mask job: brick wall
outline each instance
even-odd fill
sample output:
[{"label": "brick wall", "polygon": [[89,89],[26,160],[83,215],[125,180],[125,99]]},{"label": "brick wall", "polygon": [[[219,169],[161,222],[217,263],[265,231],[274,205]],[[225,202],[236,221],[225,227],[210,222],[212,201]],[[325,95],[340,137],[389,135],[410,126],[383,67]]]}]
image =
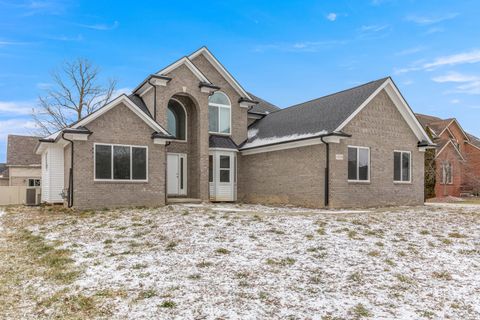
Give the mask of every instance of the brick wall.
[{"label": "brick wall", "polygon": [[239,157],[238,192],[238,200],[249,203],[274,204],[289,204],[310,207],[322,207],[324,203],[324,178],[325,156],[325,146],[321,145],[311,146],[243,156]]},{"label": "brick wall", "polygon": [[[151,135],[154,131],[136,115],[124,105],[118,105],[86,126],[93,132],[87,141],[74,141],[74,207],[83,208],[89,208],[144,205],[149,206],[163,205],[165,192],[165,168],[165,150],[163,145],[154,145]],[[94,143],[105,143],[148,146],[148,182],[94,182]],[[69,162],[67,158],[65,174],[68,175]]]},{"label": "brick wall", "polygon": [[[424,200],[424,153],[417,150],[417,144],[418,140],[392,102],[385,91],[382,91],[342,130],[353,137],[344,140],[339,144],[331,144],[331,196],[330,201],[332,207],[348,207],[394,205],[415,205],[422,204]],[[370,183],[349,183],[347,178],[348,170],[348,156],[347,151],[348,145],[370,147],[371,167]],[[412,182],[408,184],[393,183],[393,164],[394,150],[411,151],[412,159]],[[336,155],[342,155],[344,160],[336,160]]]}]

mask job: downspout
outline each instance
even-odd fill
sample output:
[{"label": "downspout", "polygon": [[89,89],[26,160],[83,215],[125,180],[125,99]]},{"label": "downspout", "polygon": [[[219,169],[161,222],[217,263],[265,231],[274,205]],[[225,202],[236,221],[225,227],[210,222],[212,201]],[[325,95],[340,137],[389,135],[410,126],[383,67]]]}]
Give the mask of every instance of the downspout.
[{"label": "downspout", "polygon": [[165,190],[164,194],[165,200],[165,205],[167,205],[168,199],[167,182],[168,176],[167,159],[168,159],[167,148],[171,143],[170,141],[166,141],[165,146],[165,166],[164,164],[165,177],[164,182],[165,180],[164,186],[164,190]]},{"label": "downspout", "polygon": [[66,140],[66,141],[70,142],[71,148],[71,161],[69,173],[69,180],[67,204],[68,208],[71,208],[73,205],[73,199],[74,201],[73,192],[73,176],[74,156],[74,145],[73,141],[64,137],[65,132],[62,132],[62,139]]},{"label": "downspout", "polygon": [[324,206],[327,207],[329,206],[329,164],[330,152],[329,143],[323,140],[324,136],[321,136],[320,139],[325,145],[326,147],[326,163],[325,168],[324,187]]},{"label": "downspout", "polygon": [[151,79],[149,79],[148,84],[149,84],[153,87],[154,91],[154,104],[153,102],[154,110],[153,118],[156,122],[157,107],[156,109],[157,105],[157,90],[155,85],[151,83]]}]

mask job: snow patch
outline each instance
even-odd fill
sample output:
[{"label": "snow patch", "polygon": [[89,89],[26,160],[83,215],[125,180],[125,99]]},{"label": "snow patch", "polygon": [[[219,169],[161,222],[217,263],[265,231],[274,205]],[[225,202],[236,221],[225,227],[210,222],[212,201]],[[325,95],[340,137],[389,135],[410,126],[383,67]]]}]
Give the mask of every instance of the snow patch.
[{"label": "snow patch", "polygon": [[[243,148],[249,148],[272,144],[297,140],[302,139],[315,137],[327,133],[326,129],[321,131],[312,133],[301,134],[297,134],[289,135],[278,137],[277,136],[265,138],[259,138],[252,141],[244,144]],[[258,134],[258,129],[252,129],[248,131],[248,138],[252,139]]]}]

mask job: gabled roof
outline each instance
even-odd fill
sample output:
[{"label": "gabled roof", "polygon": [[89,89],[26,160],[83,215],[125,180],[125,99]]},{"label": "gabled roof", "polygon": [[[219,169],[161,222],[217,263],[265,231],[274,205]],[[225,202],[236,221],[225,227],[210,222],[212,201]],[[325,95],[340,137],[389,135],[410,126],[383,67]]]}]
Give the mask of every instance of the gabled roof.
[{"label": "gabled roof", "polygon": [[128,97],[134,104],[138,106],[140,110],[141,110],[150,117],[153,118],[148,108],[141,97],[136,94],[132,94],[128,95]]},{"label": "gabled roof", "polygon": [[189,69],[190,69],[195,76],[200,80],[200,82],[211,84],[211,83],[203,73],[194,65],[190,59],[190,57],[185,56],[176,61],[168,66],[161,70],[156,73],[158,75],[164,76],[182,65],[184,65]]},{"label": "gabled roof", "polygon": [[34,136],[8,135],[7,150],[7,166],[22,166],[41,165],[41,157],[35,154],[35,149],[37,144],[40,137]]},{"label": "gabled roof", "polygon": [[455,123],[460,129],[466,140],[469,140],[469,136],[463,129],[457,120],[453,118],[442,119],[438,117],[427,115],[417,113],[416,116],[418,120],[419,120],[423,127],[429,128],[434,132],[436,136],[440,136],[444,131],[448,129],[451,124]]},{"label": "gabled roof", "polygon": [[480,138],[477,137],[471,134],[467,133],[466,133],[469,138],[469,141],[468,141],[471,145],[475,146],[475,147],[480,149]]},{"label": "gabled roof", "polygon": [[264,115],[280,110],[280,108],[265,100],[251,93],[248,93],[253,99],[254,100],[258,102],[259,103],[251,107],[248,111],[250,113]]},{"label": "gabled roof", "polygon": [[390,77],[386,77],[352,88],[273,112],[251,125],[249,129],[248,139],[241,147],[245,148],[258,147],[274,141],[286,142],[301,138],[312,137],[332,133],[341,133],[343,128],[384,88],[420,142],[424,141],[430,145],[433,144],[427,134],[414,115],[412,111],[401,95]]},{"label": "gabled roof", "polygon": [[213,66],[227,81],[237,92],[240,96],[248,99],[253,101],[252,97],[246,92],[240,84],[228,71],[220,62],[209,50],[205,45],[188,56],[188,58],[192,60],[201,54],[210,62]]}]

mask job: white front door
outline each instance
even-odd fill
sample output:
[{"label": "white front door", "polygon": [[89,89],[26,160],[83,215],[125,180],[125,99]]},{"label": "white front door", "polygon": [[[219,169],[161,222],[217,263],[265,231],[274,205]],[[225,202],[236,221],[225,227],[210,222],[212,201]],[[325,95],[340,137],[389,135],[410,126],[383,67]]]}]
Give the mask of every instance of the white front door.
[{"label": "white front door", "polygon": [[210,201],[236,201],[237,177],[237,157],[235,152],[221,151],[211,151],[209,158],[209,171]]},{"label": "white front door", "polygon": [[187,178],[186,171],[186,154],[168,153],[167,156],[167,195],[185,195],[187,190],[186,185]]}]

